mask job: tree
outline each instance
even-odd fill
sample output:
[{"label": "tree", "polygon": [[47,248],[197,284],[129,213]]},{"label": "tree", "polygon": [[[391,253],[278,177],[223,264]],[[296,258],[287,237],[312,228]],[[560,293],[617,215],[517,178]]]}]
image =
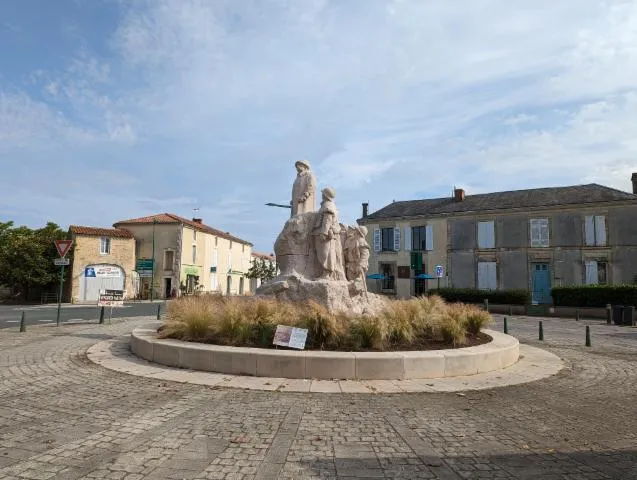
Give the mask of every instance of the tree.
[{"label": "tree", "polygon": [[254,258],[251,263],[251,266],[246,275],[247,278],[255,279],[259,279],[263,282],[266,282],[276,276],[276,268],[272,261],[267,262],[263,259],[258,259]]},{"label": "tree", "polygon": [[15,292],[19,294],[26,300],[30,291],[35,287],[54,287],[59,277],[59,267],[54,266],[53,261],[58,255],[53,240],[64,239],[67,235],[56,224],[49,222],[45,227],[34,230],[24,226],[18,227],[13,227],[13,222],[0,223],[0,283],[9,287]]}]

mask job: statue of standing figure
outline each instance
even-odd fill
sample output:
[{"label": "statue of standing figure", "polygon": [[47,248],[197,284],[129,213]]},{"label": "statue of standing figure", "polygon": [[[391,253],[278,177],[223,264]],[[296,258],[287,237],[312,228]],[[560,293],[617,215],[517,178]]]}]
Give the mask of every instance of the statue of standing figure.
[{"label": "statue of standing figure", "polygon": [[346,273],[347,280],[362,279],[363,287],[366,291],[366,276],[368,267],[370,252],[370,247],[366,240],[367,228],[363,226],[355,226],[348,232],[347,239],[344,245]]},{"label": "statue of standing figure", "polygon": [[334,189],[328,187],[322,190],[322,202],[316,218],[316,223],[312,232],[317,260],[322,270],[321,275],[318,277],[322,279],[339,280],[346,280],[344,269],[343,248],[341,242],[341,227],[338,220],[338,212],[334,203],[335,193]]},{"label": "statue of standing figure", "polygon": [[297,173],[297,177],[294,182],[292,191],[291,210],[291,216],[308,212],[312,212],[316,210],[315,202],[316,180],[310,168],[309,162],[305,160],[300,160],[295,163]]}]

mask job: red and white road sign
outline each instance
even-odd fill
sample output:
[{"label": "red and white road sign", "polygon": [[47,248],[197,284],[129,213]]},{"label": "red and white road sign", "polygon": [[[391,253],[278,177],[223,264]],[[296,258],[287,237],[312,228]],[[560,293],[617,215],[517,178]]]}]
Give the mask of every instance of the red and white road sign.
[{"label": "red and white road sign", "polygon": [[64,258],[70,249],[70,248],[72,244],[72,240],[55,240],[55,245],[58,252],[61,258]]}]

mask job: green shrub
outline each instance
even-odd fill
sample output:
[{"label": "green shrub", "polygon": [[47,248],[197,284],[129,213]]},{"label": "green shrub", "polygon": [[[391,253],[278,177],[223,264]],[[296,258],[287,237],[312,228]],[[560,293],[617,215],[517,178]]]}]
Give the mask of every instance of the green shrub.
[{"label": "green shrub", "polygon": [[555,306],[584,307],[604,307],[608,304],[614,305],[637,306],[637,285],[583,285],[581,286],[572,286],[556,287],[552,289],[551,293]]},{"label": "green shrub", "polygon": [[495,304],[525,305],[530,303],[531,299],[530,292],[526,290],[487,290],[473,289],[451,288],[442,288],[438,289],[433,289],[428,292],[429,295],[438,295],[448,302],[455,302],[475,304],[483,303],[486,298],[490,303]]}]

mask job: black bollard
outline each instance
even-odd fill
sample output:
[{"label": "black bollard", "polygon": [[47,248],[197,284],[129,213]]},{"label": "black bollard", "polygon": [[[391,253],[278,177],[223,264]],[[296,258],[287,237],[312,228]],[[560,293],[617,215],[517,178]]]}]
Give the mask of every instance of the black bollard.
[{"label": "black bollard", "polygon": [[590,326],[589,328],[588,324],[586,327],[586,333],[585,346],[590,347],[591,347]]},{"label": "black bollard", "polygon": [[606,309],[607,318],[606,319],[608,324],[610,325],[612,321],[612,306],[609,304],[607,304]]},{"label": "black bollard", "polygon": [[488,299],[484,299],[484,310],[487,312],[489,312],[489,303]]},{"label": "black bollard", "polygon": [[539,321],[539,340],[542,341],[544,340],[543,324],[542,321]]},{"label": "black bollard", "polygon": [[158,303],[157,308],[157,320],[160,320],[161,316],[161,303]]},{"label": "black bollard", "polygon": [[25,312],[23,311],[21,316],[20,327],[20,332],[26,332],[26,319]]},{"label": "black bollard", "polygon": [[508,334],[508,329],[507,318],[505,315],[504,320],[504,333],[507,334]]},{"label": "black bollard", "polygon": [[99,323],[100,324],[104,324],[104,316],[105,310],[103,305],[100,310]]}]

